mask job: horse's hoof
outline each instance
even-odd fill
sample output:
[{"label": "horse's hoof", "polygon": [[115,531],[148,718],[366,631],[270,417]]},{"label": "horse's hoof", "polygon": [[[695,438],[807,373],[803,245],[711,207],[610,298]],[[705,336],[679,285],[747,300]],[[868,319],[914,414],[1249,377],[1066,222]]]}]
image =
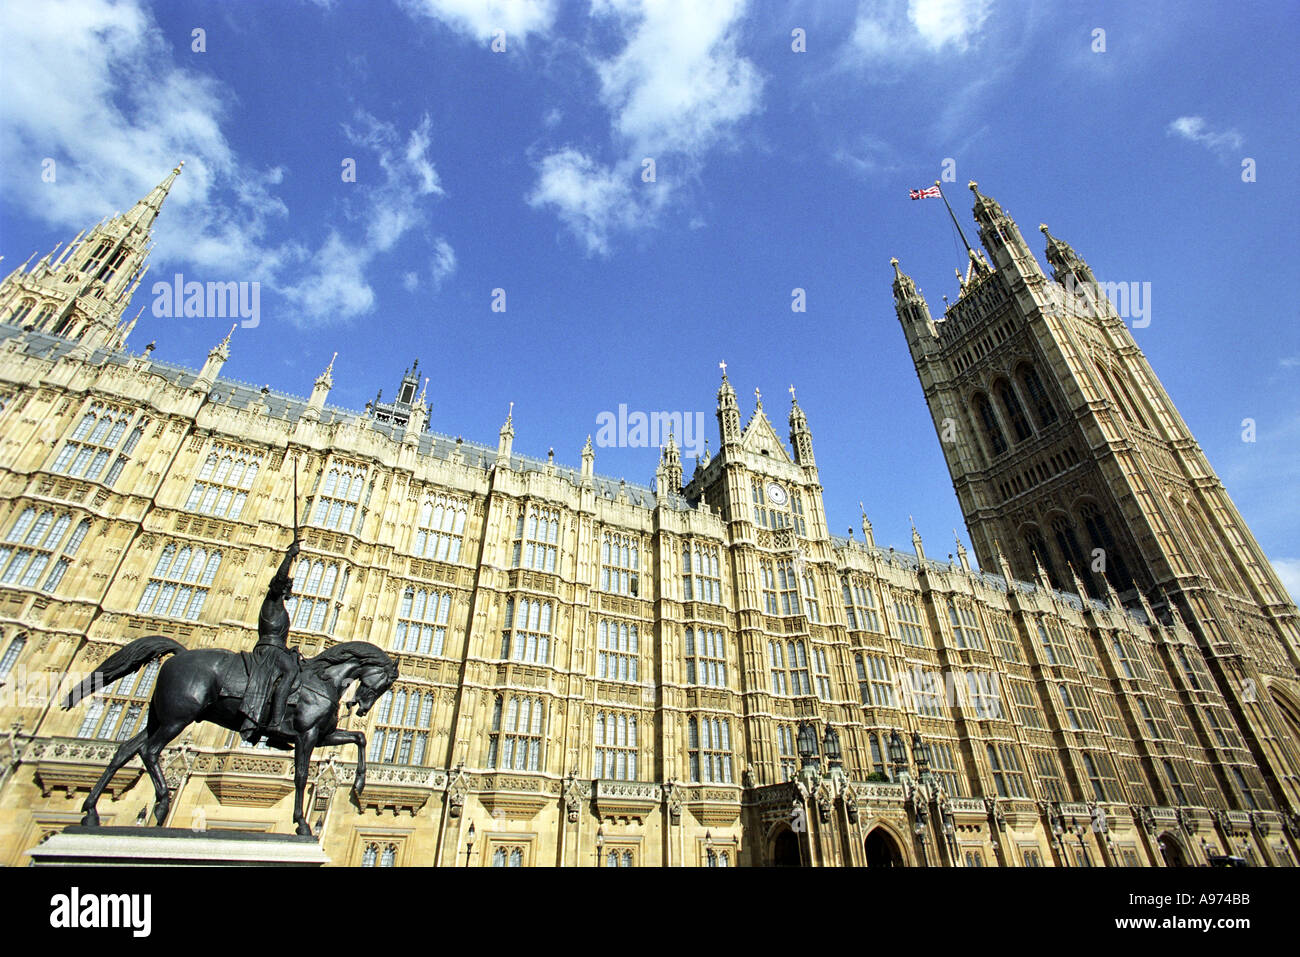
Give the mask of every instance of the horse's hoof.
[{"label": "horse's hoof", "polygon": [[81,826],[90,827],[97,827],[101,824],[96,810],[89,810],[83,817],[81,821]]},{"label": "horse's hoof", "polygon": [[300,836],[305,836],[309,837],[313,836],[310,826],[304,822],[299,824],[296,829],[296,834]]},{"label": "horse's hoof", "polygon": [[166,817],[168,809],[167,805],[160,804],[155,806],[154,815],[156,822],[156,826],[162,827]]}]

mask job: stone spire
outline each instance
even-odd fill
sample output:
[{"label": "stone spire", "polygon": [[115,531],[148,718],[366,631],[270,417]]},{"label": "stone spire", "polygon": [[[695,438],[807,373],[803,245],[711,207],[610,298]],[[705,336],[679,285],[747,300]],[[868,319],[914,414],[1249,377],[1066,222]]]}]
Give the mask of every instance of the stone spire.
[{"label": "stone spire", "polygon": [[324,403],[333,385],[332,370],[338,353],[335,352],[325,370],[315,379],[313,389],[308,403],[308,407],[303,414],[303,418],[314,421],[319,420],[320,416],[323,411]]},{"label": "stone spire", "polygon": [[581,477],[585,485],[594,479],[594,452],[591,435],[589,433],[581,453]]},{"label": "stone spire", "polygon": [[872,525],[867,516],[864,504],[860,500],[861,528],[865,543],[869,548],[875,545]]},{"label": "stone spire", "polygon": [[728,379],[725,361],[719,363],[722,373],[722,381],[717,394],[717,413],[721,442],[724,448],[740,441],[741,435],[741,419],[736,394]]},{"label": "stone spire", "polygon": [[230,355],[230,340],[238,323],[232,325],[230,330],[223,339],[210,351],[204,364],[192,388],[206,392],[211,390],[222,368]]},{"label": "stone spire", "polygon": [[911,536],[916,556],[921,561],[926,560],[921,537],[915,526],[912,516],[909,515],[909,522],[911,526]]},{"label": "stone spire", "polygon": [[683,472],[679,449],[676,444],[674,435],[670,432],[667,444],[662,450],[659,466],[656,472],[656,493],[661,497],[671,494],[679,494],[682,487]]},{"label": "stone spire", "polygon": [[1088,265],[1073,249],[1069,244],[1051,235],[1046,224],[1040,224],[1039,228],[1047,240],[1046,251],[1046,259],[1053,268],[1053,279],[1069,288],[1083,284],[1092,284],[1096,282],[1094,274]]},{"label": "stone spire", "polygon": [[968,573],[972,571],[968,557],[968,552],[954,528],[953,532],[956,543],[958,560],[962,569]]},{"label": "stone spire", "polygon": [[897,257],[889,260],[894,271],[893,291],[896,313],[905,333],[909,349],[915,359],[938,351],[938,333],[927,303],[911,277],[901,272]]},{"label": "stone spire", "polygon": [[83,353],[101,347],[115,347],[124,337],[121,327],[124,312],[148,269],[147,258],[152,247],[152,227],[183,163],[128,212],[107,218],[81,234],[56,258],[57,246],[28,272],[26,264],[0,282],[0,320],[79,341]]},{"label": "stone spire", "polygon": [[973,215],[979,225],[981,242],[991,258],[993,267],[998,270],[1013,270],[1026,278],[1043,278],[1043,274],[1014,220],[1002,210],[997,201],[979,192],[977,182],[973,180],[968,183],[974,197]]},{"label": "stone spire", "polygon": [[515,433],[512,420],[513,410],[513,400],[509,405],[507,418],[499,433],[499,441],[496,459],[496,465],[508,468],[512,451],[512,444]]},{"label": "stone spire", "polygon": [[810,432],[805,414],[798,404],[794,385],[788,386],[792,401],[791,409],[789,415],[789,436],[796,463],[802,466],[811,466],[815,465],[811,432]]}]

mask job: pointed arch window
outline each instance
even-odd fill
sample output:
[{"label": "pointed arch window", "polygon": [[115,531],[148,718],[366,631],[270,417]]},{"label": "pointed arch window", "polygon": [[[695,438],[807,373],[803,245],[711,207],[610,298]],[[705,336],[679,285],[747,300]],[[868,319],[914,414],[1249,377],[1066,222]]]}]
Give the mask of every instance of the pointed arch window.
[{"label": "pointed arch window", "polygon": [[1004,380],[997,385],[995,390],[1003,406],[1007,413],[1017,442],[1028,439],[1032,433],[1019,399],[1010,383]]},{"label": "pointed arch window", "polygon": [[165,617],[170,617],[193,621],[198,619],[222,559],[221,553],[182,543],[170,543],[163,548],[137,606],[137,613]]},{"label": "pointed arch window", "polygon": [[0,549],[0,583],[53,591],[60,583],[90,528],[90,519],[82,519],[71,531],[73,516],[69,513],[57,513],[52,510],[38,512],[30,506],[19,515]]},{"label": "pointed arch window", "polygon": [[233,520],[239,519],[251,488],[264,458],[264,453],[231,446],[214,445],[206,459],[184,505],[186,510]]},{"label": "pointed arch window", "polygon": [[1040,427],[1045,427],[1055,422],[1058,416],[1056,411],[1036,369],[1030,366],[1022,366],[1019,372],[1019,379]]},{"label": "pointed arch window", "polygon": [[431,591],[409,587],[404,592],[399,607],[398,621],[394,636],[393,650],[436,656],[443,656],[452,597],[451,593]]},{"label": "pointed arch window", "polygon": [[554,573],[557,565],[560,516],[558,510],[528,506],[526,513],[522,511],[517,521],[513,551],[513,566]]},{"label": "pointed arch window", "polygon": [[419,516],[413,552],[420,557],[453,563],[458,561],[463,543],[464,531],[469,503],[443,495],[437,495],[423,502]]},{"label": "pointed arch window", "polygon": [[593,738],[593,778],[633,781],[637,780],[638,765],[637,760],[637,720],[634,715],[601,710],[596,716]]},{"label": "pointed arch window", "polygon": [[50,466],[51,471],[90,481],[101,481],[110,486],[116,481],[148,424],[148,418],[141,418],[128,436],[127,427],[136,416],[132,412],[93,401],[84,414],[70,437],[59,451]]},{"label": "pointed arch window", "polygon": [[974,397],[973,404],[991,450],[993,456],[999,456],[1008,449],[1008,445],[988,397],[981,393]]}]

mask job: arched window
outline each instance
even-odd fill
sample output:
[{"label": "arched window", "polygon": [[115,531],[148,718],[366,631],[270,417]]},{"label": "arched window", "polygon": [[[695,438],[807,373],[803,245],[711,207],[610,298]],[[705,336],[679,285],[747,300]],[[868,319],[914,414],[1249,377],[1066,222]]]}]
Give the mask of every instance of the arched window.
[{"label": "arched window", "polygon": [[1117,591],[1123,591],[1131,585],[1131,577],[1124,559],[1105,518],[1099,507],[1090,502],[1085,502],[1079,509],[1079,515],[1093,549],[1101,549],[1104,562],[1104,573]]},{"label": "arched window", "polygon": [[988,397],[983,394],[978,394],[974,397],[973,404],[991,450],[993,456],[999,455],[1007,450],[1008,445]]},{"label": "arched window", "polygon": [[16,662],[27,642],[26,635],[20,635],[12,640],[0,660],[0,679],[6,678],[12,670]]},{"label": "arched window", "polygon": [[1008,416],[1017,442],[1030,438],[1031,430],[1018,397],[1009,382],[1003,380],[994,388]]},{"label": "arched window", "polygon": [[1077,574],[1088,576],[1090,566],[1077,539],[1072,523],[1064,516],[1058,516],[1051,521],[1053,533],[1059,552]]},{"label": "arched window", "polygon": [[512,695],[503,703],[501,695],[496,698],[492,723],[492,732],[489,738],[488,766],[505,770],[535,771],[540,770],[545,722],[543,701],[539,698]]},{"label": "arched window", "polygon": [[1040,427],[1045,427],[1057,420],[1057,413],[1036,370],[1029,366],[1022,366],[1019,371],[1019,379]]},{"label": "arched window", "polygon": [[138,613],[158,616],[197,620],[221,562],[221,553],[187,545],[168,544],[163,549],[137,606]]},{"label": "arched window", "polygon": [[438,656],[443,655],[452,595],[408,587],[403,594],[399,608],[398,621],[393,642],[393,650]]}]

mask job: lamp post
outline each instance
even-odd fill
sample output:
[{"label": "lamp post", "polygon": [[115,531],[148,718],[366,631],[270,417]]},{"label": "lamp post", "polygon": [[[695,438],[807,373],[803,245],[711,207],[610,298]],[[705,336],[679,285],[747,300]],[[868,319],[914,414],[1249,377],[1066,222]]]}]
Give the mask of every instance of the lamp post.
[{"label": "lamp post", "polygon": [[471,822],[467,833],[467,848],[466,867],[470,866],[472,849],[475,839],[475,827],[473,822]]},{"label": "lamp post", "polygon": [[1092,866],[1084,838],[1086,830],[1082,824],[1075,824],[1073,830],[1078,839],[1081,849],[1085,866],[1090,867]]},{"label": "lamp post", "polygon": [[712,849],[711,831],[706,830],[705,840],[706,844],[706,866],[712,867],[715,866],[715,861]]},{"label": "lamp post", "polygon": [[604,839],[603,828],[603,824],[598,826],[598,831],[596,837],[596,845],[597,867],[604,867],[603,854]]},{"label": "lamp post", "polygon": [[891,733],[888,744],[888,750],[890,763],[894,771],[895,777],[902,777],[906,774],[907,762],[906,747],[897,729],[894,729]]}]

